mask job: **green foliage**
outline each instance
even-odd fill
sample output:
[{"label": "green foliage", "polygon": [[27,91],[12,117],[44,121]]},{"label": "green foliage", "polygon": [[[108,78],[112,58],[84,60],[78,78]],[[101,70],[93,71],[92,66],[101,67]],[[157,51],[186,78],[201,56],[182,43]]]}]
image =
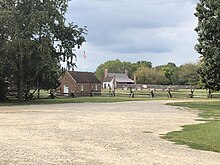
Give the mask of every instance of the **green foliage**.
[{"label": "green foliage", "polygon": [[143,67],[152,68],[152,63],[148,61],[139,61],[135,63],[133,63],[134,71],[136,71],[139,67]]},{"label": "green foliage", "polygon": [[129,62],[121,62],[121,61],[117,59],[117,60],[108,61],[103,64],[99,65],[96,70],[96,75],[101,81],[104,77],[105,68],[106,69],[108,69],[108,72],[111,73],[125,73],[125,70],[128,70],[128,73],[130,77],[132,72],[133,74],[133,68],[131,63]]},{"label": "green foliage", "polygon": [[[1,62],[2,62],[4,66],[8,66],[11,68],[10,73],[14,78],[19,90],[19,95],[18,93],[19,100],[23,100],[23,92],[24,88],[37,87],[43,89],[47,89],[54,86],[55,82],[59,76],[60,65],[59,62],[61,60],[67,63],[68,67],[73,67],[75,64],[72,58],[76,56],[74,48],[77,47],[79,48],[86,39],[82,36],[87,33],[85,28],[80,28],[72,23],[68,24],[65,21],[65,15],[68,5],[68,0],[60,0],[44,1],[34,0],[30,1],[20,0],[0,0],[0,28],[1,32],[0,41],[1,46],[0,51]],[[3,67],[3,74],[5,78],[9,75],[4,74],[5,67]]]},{"label": "green foliage", "polygon": [[176,64],[170,62],[165,65],[155,66],[157,67],[152,67],[152,63],[148,61],[139,61],[135,63],[125,62],[121,62],[121,61],[117,59],[117,60],[108,61],[103,64],[99,65],[96,70],[96,76],[101,80],[103,80],[104,76],[105,69],[108,69],[109,72],[118,73],[124,73],[126,69],[127,71],[128,69],[128,76],[132,78],[133,78],[134,74],[136,74],[137,79],[137,83],[159,84],[174,85],[195,85],[199,84],[199,87],[202,87],[202,84],[198,75],[198,68],[199,68],[198,64],[186,64],[182,65],[179,67],[175,65]]},{"label": "green foliage", "polygon": [[108,61],[103,64],[99,65],[96,70],[96,75],[101,81],[104,77],[104,73],[105,69],[109,69],[107,70],[111,73],[125,73],[125,70],[129,71],[128,72],[128,76],[132,78],[133,77],[133,73],[140,67],[142,66],[150,68],[152,67],[152,63],[147,61],[139,61],[135,63],[125,62],[126,61],[122,62],[121,61],[117,59],[117,60]]},{"label": "green foliage", "polygon": [[179,84],[184,85],[196,85],[198,84],[200,79],[199,78],[198,71],[199,65],[197,64],[188,63],[188,64],[181,65],[179,68],[178,72]]},{"label": "green foliage", "polygon": [[164,73],[166,77],[169,81],[168,84],[170,85],[174,85],[178,84],[178,67],[173,63],[168,63],[168,64],[155,67],[156,70],[158,71],[162,70]]},{"label": "green foliage", "polygon": [[220,11],[219,7],[220,5],[220,1],[218,0],[199,0],[201,1],[197,4],[195,16],[198,18],[198,25],[196,29],[195,29],[198,34],[198,43],[195,47],[198,53],[201,54],[201,62],[200,73],[202,80],[202,81],[205,85],[206,88],[213,90],[220,90],[220,71],[219,73],[220,67],[220,32],[219,34],[220,28]]},{"label": "green foliage", "polygon": [[163,72],[161,71],[157,71],[151,68],[145,67],[146,66],[142,66],[138,68],[135,72],[135,74],[137,78],[137,83],[144,84],[167,84],[168,82],[168,81]]}]

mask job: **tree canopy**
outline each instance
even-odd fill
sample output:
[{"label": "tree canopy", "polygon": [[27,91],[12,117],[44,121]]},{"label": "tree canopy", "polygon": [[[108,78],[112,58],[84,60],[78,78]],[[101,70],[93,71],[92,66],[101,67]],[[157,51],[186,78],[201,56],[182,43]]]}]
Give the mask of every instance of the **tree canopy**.
[{"label": "tree canopy", "polygon": [[168,84],[173,85],[179,84],[178,81],[178,68],[175,63],[172,63],[170,62],[165,65],[160,65],[155,67],[157,71],[158,71],[162,70],[165,76],[168,80]]},{"label": "tree canopy", "polygon": [[13,75],[14,79],[18,87],[18,96],[19,100],[23,100],[23,90],[32,86],[36,86],[42,88],[49,88],[48,84],[53,85],[59,76],[60,66],[60,61],[66,62],[69,67],[73,67],[75,64],[73,59],[76,55],[75,52],[75,48],[79,48],[85,40],[83,35],[87,33],[85,28],[80,28],[72,23],[67,23],[65,17],[68,6],[68,0],[0,0],[0,54],[1,62],[4,67],[1,67],[2,75],[5,79],[8,75],[5,74],[6,67],[11,69],[10,75]]},{"label": "tree canopy", "polygon": [[105,68],[106,70],[107,68],[109,72],[116,73],[124,73],[126,69],[127,70],[128,70],[129,75],[130,77],[132,72],[133,74],[133,68],[131,63],[129,62],[121,62],[121,61],[117,59],[115,60],[111,60],[104,63],[98,66],[96,70],[96,75],[101,81],[104,77]]},{"label": "tree canopy", "polygon": [[179,83],[182,85],[197,85],[200,79],[199,78],[198,72],[199,68],[199,65],[198,64],[188,63],[186,64],[184,64],[179,67],[178,74]]},{"label": "tree canopy", "polygon": [[182,65],[178,67],[175,63],[170,62],[165,65],[161,65],[153,67],[152,63],[148,61],[138,61],[134,63],[127,62],[123,61],[123,62],[117,59],[118,60],[114,60],[108,61],[98,66],[96,70],[96,75],[101,81],[104,77],[105,68],[106,70],[107,68],[109,72],[118,73],[124,73],[127,69],[129,74],[127,75],[131,78],[134,78],[134,74],[136,76],[137,82],[137,83],[146,84],[156,84],[177,85],[197,85],[197,84],[200,80],[198,76],[198,64],[189,63]]},{"label": "tree canopy", "polygon": [[201,56],[201,60],[200,73],[202,80],[202,81],[205,85],[205,87],[211,90],[215,90],[219,91],[220,89],[220,32],[219,34],[220,28],[220,0],[199,0],[201,1],[197,4],[195,16],[197,17],[198,21],[198,25],[196,29],[195,29],[198,34],[198,43],[195,47],[197,51]]},{"label": "tree canopy", "polygon": [[137,83],[144,84],[146,83],[151,84],[162,84],[160,85],[168,84],[168,82],[169,82],[164,73],[162,70],[158,71],[157,71],[154,69],[148,67],[142,66],[140,66],[135,72],[135,74],[137,78]]}]

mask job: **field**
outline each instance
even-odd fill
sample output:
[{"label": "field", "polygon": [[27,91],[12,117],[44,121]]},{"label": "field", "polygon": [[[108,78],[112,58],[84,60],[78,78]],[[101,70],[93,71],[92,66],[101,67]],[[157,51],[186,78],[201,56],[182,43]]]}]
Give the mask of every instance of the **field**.
[{"label": "field", "polygon": [[[190,90],[191,89],[173,89],[172,91],[171,89],[171,93],[173,97],[174,98],[189,98]],[[151,89],[134,90],[133,88],[134,96],[136,98],[149,98],[150,91]],[[163,99],[168,98],[167,91],[165,90],[160,89],[156,89],[154,92],[154,98],[158,98]],[[207,91],[205,90],[199,90],[199,89],[194,91],[194,97],[197,98],[207,98]],[[119,97],[129,97],[130,92],[129,90],[125,90],[117,89],[116,92],[116,96]],[[102,96],[109,96],[109,91],[104,89],[103,91],[102,89]],[[218,92],[214,94],[220,94]]]},{"label": "field", "polygon": [[220,139],[219,141],[220,133],[220,101],[196,101],[198,102],[177,103],[173,103],[170,105],[181,106],[182,106],[199,110],[199,116],[201,117],[200,121],[204,121],[207,123],[201,124],[183,126],[183,130],[181,131],[173,132],[166,134],[166,138],[179,144],[184,144],[188,145],[193,148],[198,149],[220,152]]},{"label": "field", "polygon": [[[112,97],[110,92],[107,90],[103,89],[101,95],[102,96],[88,97],[84,97],[74,98],[63,96],[58,96],[57,98],[53,99],[48,99],[49,93],[49,91],[43,91],[43,89],[40,93],[40,99],[25,101],[21,103],[17,102],[17,98],[13,97],[10,97],[10,102],[0,103],[0,105],[7,105],[28,104],[47,104],[74,103],[95,102],[116,102],[133,101],[154,100],[170,100],[170,99],[174,100],[178,100],[183,99],[192,100],[192,98],[189,98],[190,90],[188,89],[171,90],[172,98],[168,98],[167,91],[165,90],[155,90],[154,93],[154,98],[150,98],[150,89],[136,90],[132,90],[134,94],[134,98],[130,97],[130,91],[128,90],[117,89],[116,92],[115,97]],[[195,90],[193,100],[199,100],[203,99],[207,100],[207,92],[204,90]],[[220,97],[220,93],[218,92],[217,92],[213,94],[217,95],[216,96]],[[37,98],[37,96],[35,93],[35,98]],[[217,98],[213,98],[213,100],[215,99]]]}]

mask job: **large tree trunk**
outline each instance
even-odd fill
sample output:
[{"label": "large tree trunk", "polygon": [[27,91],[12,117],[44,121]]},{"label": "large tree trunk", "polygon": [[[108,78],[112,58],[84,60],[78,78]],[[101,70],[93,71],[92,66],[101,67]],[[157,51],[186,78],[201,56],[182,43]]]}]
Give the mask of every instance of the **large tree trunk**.
[{"label": "large tree trunk", "polygon": [[6,88],[5,86],[5,82],[4,78],[0,78],[0,101],[5,101],[6,99],[5,93],[6,95],[5,91],[6,92],[5,88]]},{"label": "large tree trunk", "polygon": [[208,98],[212,98],[212,92],[210,88],[208,90],[208,95],[207,96]]},{"label": "large tree trunk", "polygon": [[39,80],[37,78],[37,99],[40,99],[40,91]]},{"label": "large tree trunk", "polygon": [[38,86],[37,93],[37,98],[40,99],[40,88]]},{"label": "large tree trunk", "polygon": [[24,77],[23,68],[23,64],[22,60],[20,60],[18,72],[18,101],[23,101],[23,100],[24,90],[23,92],[24,88]]}]

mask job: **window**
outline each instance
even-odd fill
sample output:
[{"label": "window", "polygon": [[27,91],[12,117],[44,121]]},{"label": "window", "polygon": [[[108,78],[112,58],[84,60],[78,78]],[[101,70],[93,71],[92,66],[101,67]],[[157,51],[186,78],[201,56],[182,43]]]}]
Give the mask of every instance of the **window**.
[{"label": "window", "polygon": [[95,91],[98,91],[98,86],[99,85],[95,84]]}]

